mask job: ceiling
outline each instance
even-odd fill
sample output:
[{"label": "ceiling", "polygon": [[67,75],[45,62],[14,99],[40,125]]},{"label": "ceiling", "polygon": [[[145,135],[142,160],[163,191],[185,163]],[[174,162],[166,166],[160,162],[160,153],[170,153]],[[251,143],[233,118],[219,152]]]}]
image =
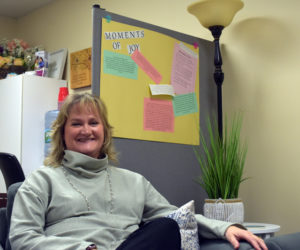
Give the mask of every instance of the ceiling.
[{"label": "ceiling", "polygon": [[0,16],[14,18],[18,18],[24,16],[37,9],[50,3],[51,2],[56,1],[54,0],[0,0]]}]

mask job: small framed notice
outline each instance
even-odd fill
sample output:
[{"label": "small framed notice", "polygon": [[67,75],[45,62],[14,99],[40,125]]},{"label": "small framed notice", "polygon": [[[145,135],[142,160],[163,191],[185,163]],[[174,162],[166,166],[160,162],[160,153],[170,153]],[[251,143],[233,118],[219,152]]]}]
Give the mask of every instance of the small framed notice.
[{"label": "small framed notice", "polygon": [[91,48],[87,48],[70,54],[70,65],[71,73],[70,71],[71,79],[70,86],[72,89],[84,87],[91,86]]},{"label": "small framed notice", "polygon": [[65,66],[67,54],[67,49],[64,48],[53,52],[50,52],[48,55],[48,77],[54,78],[57,79],[62,79],[63,74]]}]

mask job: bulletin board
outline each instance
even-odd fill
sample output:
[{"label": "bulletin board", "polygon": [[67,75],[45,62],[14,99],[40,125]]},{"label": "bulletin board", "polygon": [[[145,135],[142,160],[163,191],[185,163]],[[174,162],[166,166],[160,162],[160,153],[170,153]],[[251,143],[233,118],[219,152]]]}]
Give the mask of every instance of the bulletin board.
[{"label": "bulletin board", "polygon": [[[141,174],[147,178],[169,202],[175,205],[180,206],[190,200],[194,199],[196,207],[196,212],[201,212],[203,205],[203,200],[207,197],[204,191],[193,180],[200,172],[197,161],[193,151],[193,145],[189,144],[163,142],[159,140],[156,141],[151,138],[146,140],[142,140],[125,137],[119,137],[114,134],[114,144],[119,154],[120,167],[128,169]],[[102,97],[102,84],[105,77],[101,70],[102,50],[103,42],[102,38],[103,28],[103,19],[107,18],[114,22],[118,22],[139,28],[136,30],[145,29],[159,33],[178,43],[178,41],[193,49],[195,43],[198,43],[198,71],[197,80],[199,85],[199,89],[196,95],[199,106],[197,118],[201,128],[205,135],[208,136],[205,124],[208,116],[216,113],[217,109],[217,90],[213,78],[214,66],[213,62],[214,54],[214,47],[213,42],[188,35],[168,29],[109,12],[96,5],[93,8],[93,33],[92,56],[92,93]],[[162,77],[162,81],[155,85],[168,84]],[[141,46],[140,52],[148,57],[148,55]],[[163,63],[165,57],[161,57],[159,62]],[[109,76],[116,79],[121,79],[121,77]],[[148,91],[146,96],[151,94],[147,86]],[[110,108],[109,99],[106,105]],[[112,114],[108,113],[109,120]],[[148,83],[152,82],[150,77]],[[156,66],[160,73],[160,68]],[[133,80],[133,85],[137,82]],[[150,57],[149,61],[153,62]],[[192,120],[191,123],[196,124]],[[123,89],[120,94],[125,90]]]},{"label": "bulletin board", "polygon": [[114,137],[193,145],[199,145],[199,116],[200,112],[199,89],[199,39],[194,38],[187,41],[165,33],[154,26],[148,27],[137,21],[127,23],[122,21],[113,14],[106,12],[102,17],[97,19],[100,37],[95,42],[99,48],[97,53],[100,57],[95,71],[100,73],[99,83],[95,83],[93,89],[94,93],[100,96],[107,106],[110,122],[114,128]]}]

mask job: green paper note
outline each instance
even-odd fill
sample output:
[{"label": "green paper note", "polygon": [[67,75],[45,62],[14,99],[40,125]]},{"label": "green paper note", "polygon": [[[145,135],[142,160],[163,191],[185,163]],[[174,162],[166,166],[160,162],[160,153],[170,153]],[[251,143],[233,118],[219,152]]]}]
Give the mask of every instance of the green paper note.
[{"label": "green paper note", "polygon": [[138,76],[138,68],[136,63],[132,60],[130,56],[124,55],[119,53],[108,51],[109,50],[104,50],[103,56],[103,71],[104,73],[122,77],[136,80]]},{"label": "green paper note", "polygon": [[194,92],[192,93],[184,94],[175,96],[173,99],[173,102],[174,116],[181,116],[198,112],[197,98],[196,97],[196,96]]}]

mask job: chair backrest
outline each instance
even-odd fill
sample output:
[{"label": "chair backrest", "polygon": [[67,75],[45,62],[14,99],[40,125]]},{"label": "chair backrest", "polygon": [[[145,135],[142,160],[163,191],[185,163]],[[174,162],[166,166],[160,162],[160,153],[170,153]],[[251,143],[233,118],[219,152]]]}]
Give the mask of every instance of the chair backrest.
[{"label": "chair backrest", "polygon": [[21,165],[15,155],[8,153],[6,153],[0,152],[0,168],[2,172],[5,182],[7,190],[9,186],[14,183],[19,182],[23,182],[25,179],[24,173],[22,169]]},{"label": "chair backrest", "polygon": [[22,184],[24,182],[18,182],[13,184],[8,188],[7,195],[8,201],[7,199],[7,204],[6,208],[1,208],[0,211],[1,220],[0,226],[0,250],[1,250],[1,248],[7,250],[11,250],[11,247],[8,235],[10,227],[10,223],[13,206],[15,196],[19,188]]}]

